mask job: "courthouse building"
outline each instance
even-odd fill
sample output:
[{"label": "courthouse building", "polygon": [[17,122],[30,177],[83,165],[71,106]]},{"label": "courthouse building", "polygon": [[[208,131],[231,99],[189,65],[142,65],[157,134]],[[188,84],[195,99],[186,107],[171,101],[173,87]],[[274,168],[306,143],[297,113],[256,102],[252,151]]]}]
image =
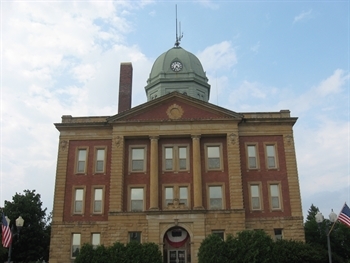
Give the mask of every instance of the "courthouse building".
[{"label": "courthouse building", "polygon": [[111,245],[116,242],[126,243],[132,241],[156,243],[163,255],[164,263],[196,263],[199,247],[205,237],[214,233],[225,239],[228,235],[244,230],[262,229],[274,238],[304,240],[303,220],[293,132],[293,125],[297,122],[297,117],[291,117],[289,109],[276,112],[237,112],[209,103],[210,85],[199,59],[176,43],[174,47],[158,57],[154,63],[145,87],[147,102],[131,108],[132,82],[132,63],[120,63],[119,102],[116,115],[76,117],[64,115],[61,122],[54,125],[60,132],[50,250],[50,263],[72,263],[83,243]]}]

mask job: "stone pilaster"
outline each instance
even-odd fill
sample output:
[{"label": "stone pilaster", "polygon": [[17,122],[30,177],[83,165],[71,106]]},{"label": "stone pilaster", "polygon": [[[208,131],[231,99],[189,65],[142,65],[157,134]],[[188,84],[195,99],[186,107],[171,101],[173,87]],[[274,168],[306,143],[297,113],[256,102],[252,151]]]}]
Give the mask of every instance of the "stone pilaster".
[{"label": "stone pilaster", "polygon": [[113,135],[112,150],[112,154],[111,159],[113,160],[111,166],[110,190],[109,203],[109,212],[121,212],[123,209],[123,200],[124,170],[124,137],[120,135],[115,134]]},{"label": "stone pilaster", "polygon": [[200,144],[200,135],[192,135],[192,139],[193,157],[193,178],[194,198],[194,203],[193,208],[196,209],[203,209],[202,200],[202,190],[201,165]]},{"label": "stone pilaster", "polygon": [[153,210],[157,210],[159,209],[158,204],[159,204],[158,199],[158,149],[158,141],[159,137],[157,136],[151,136],[150,139],[151,143],[150,164],[150,209]]}]

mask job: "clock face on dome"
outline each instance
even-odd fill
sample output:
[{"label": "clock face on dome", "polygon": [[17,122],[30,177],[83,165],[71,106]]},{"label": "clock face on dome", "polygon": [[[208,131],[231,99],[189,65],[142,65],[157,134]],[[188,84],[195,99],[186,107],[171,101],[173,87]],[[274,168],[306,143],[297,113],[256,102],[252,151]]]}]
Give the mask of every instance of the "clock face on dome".
[{"label": "clock face on dome", "polygon": [[183,68],[182,63],[178,61],[175,61],[171,63],[171,68],[173,71],[178,72]]}]

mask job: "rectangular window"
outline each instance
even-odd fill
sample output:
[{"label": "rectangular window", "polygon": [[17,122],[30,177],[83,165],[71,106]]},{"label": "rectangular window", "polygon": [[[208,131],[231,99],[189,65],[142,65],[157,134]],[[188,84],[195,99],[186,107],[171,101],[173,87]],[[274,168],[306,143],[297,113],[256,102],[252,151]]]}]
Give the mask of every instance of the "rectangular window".
[{"label": "rectangular window", "polygon": [[206,169],[209,170],[221,170],[223,169],[222,156],[222,148],[221,144],[217,145],[213,145],[207,144],[206,146],[205,144],[206,164]]},{"label": "rectangular window", "polygon": [[78,149],[77,156],[77,173],[85,173],[86,171],[86,163],[87,153],[87,149]]},{"label": "rectangular window", "polygon": [[173,187],[166,187],[165,190],[165,205],[167,206],[171,203],[173,203],[174,195],[174,191]]},{"label": "rectangular window", "polygon": [[141,232],[129,232],[129,242],[136,242],[141,243]]},{"label": "rectangular window", "polygon": [[270,184],[270,194],[271,206],[272,210],[281,209],[280,198],[280,193],[279,184]]},{"label": "rectangular window", "polygon": [[274,229],[274,234],[276,242],[278,240],[282,240],[283,236],[283,229]]},{"label": "rectangular window", "polygon": [[131,188],[131,206],[130,204],[131,209],[130,210],[134,212],[136,212],[143,211],[144,209],[144,201],[143,203],[144,197],[144,189],[142,188]]},{"label": "rectangular window", "polygon": [[247,146],[248,160],[248,168],[250,169],[254,169],[258,168],[257,163],[257,156],[256,145],[249,145]]},{"label": "rectangular window", "polygon": [[102,213],[103,211],[103,189],[101,188],[95,188],[94,191],[94,195],[93,212],[96,213]]},{"label": "rectangular window", "polygon": [[82,214],[83,212],[84,189],[78,188],[74,190],[74,214]]},{"label": "rectangular window", "polygon": [[261,210],[260,190],[260,185],[250,185],[251,203],[251,209],[254,210]]},{"label": "rectangular window", "polygon": [[222,186],[209,186],[209,209],[222,209],[223,207],[223,199]]},{"label": "rectangular window", "polygon": [[220,167],[220,147],[218,146],[209,146],[207,147],[208,161],[208,168],[211,169],[219,169]]},{"label": "rectangular window", "polygon": [[164,162],[163,166],[163,170],[166,171],[184,171],[188,170],[188,147],[184,146],[173,145],[171,146],[166,146],[163,148],[164,154],[163,162]]},{"label": "rectangular window", "polygon": [[179,203],[181,204],[185,204],[183,205],[188,206],[188,188],[186,187],[179,187]]},{"label": "rectangular window", "polygon": [[164,189],[163,194],[164,206],[165,208],[178,209],[184,209],[189,207],[188,192],[188,186],[185,186],[174,185],[170,186],[165,186]]},{"label": "rectangular window", "polygon": [[267,164],[268,168],[276,168],[277,166],[276,162],[275,145],[266,145]]},{"label": "rectangular window", "polygon": [[171,147],[165,147],[165,170],[173,170],[173,148]]},{"label": "rectangular window", "polygon": [[131,171],[136,172],[140,172],[145,171],[145,148],[132,148],[131,151]]},{"label": "rectangular window", "polygon": [[92,238],[92,245],[94,249],[98,246],[100,245],[100,233],[92,233],[91,240]]},{"label": "rectangular window", "polygon": [[105,170],[105,149],[97,149],[96,151],[96,155],[95,172],[98,173],[103,173]]},{"label": "rectangular window", "polygon": [[180,147],[178,149],[178,153],[179,157],[178,158],[179,162],[178,166],[179,164],[179,170],[188,170],[187,165],[187,147]]},{"label": "rectangular window", "polygon": [[71,256],[72,258],[76,258],[79,254],[81,242],[81,234],[79,233],[75,233],[73,234],[72,235],[72,241],[71,252]]}]

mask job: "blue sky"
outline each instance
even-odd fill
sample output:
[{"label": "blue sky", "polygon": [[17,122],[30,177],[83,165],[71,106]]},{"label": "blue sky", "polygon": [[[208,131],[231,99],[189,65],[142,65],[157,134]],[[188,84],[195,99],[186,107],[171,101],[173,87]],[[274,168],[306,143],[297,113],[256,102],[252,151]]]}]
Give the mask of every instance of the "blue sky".
[{"label": "blue sky", "polygon": [[1,171],[0,206],[17,192],[22,193],[24,189],[34,189],[41,194],[44,207],[52,211],[58,140],[59,134],[52,123],[61,122],[61,115],[84,116],[109,116],[117,113],[120,62],[133,62],[133,107],[146,102],[144,88],[153,63],[158,56],[174,46],[175,38],[175,4],[178,9],[178,17],[183,34],[181,46],[199,57],[207,74],[211,88],[210,102],[237,112],[274,111],[289,109],[292,116],[299,118],[294,128],[294,135],[304,217],[312,204],[317,205],[326,217],[332,209],[338,214],[345,201],[350,204],[349,147],[350,130],[349,67],[350,3],[345,1],[207,1],[1,1]]}]

